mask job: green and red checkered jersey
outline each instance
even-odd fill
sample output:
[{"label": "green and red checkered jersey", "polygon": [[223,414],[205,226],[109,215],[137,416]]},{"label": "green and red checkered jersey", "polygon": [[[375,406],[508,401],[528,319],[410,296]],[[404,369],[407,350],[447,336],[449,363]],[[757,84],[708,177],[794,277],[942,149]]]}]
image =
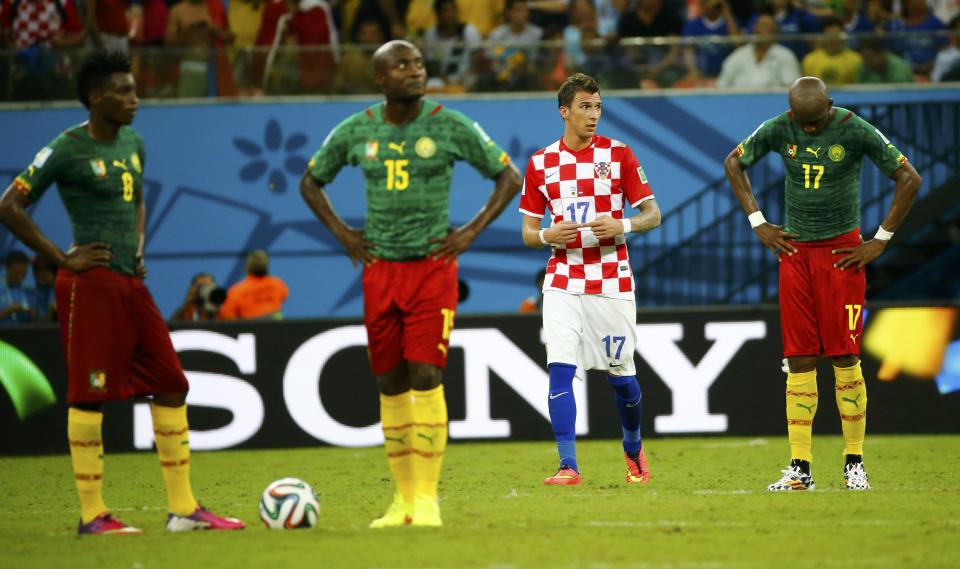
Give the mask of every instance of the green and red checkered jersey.
[{"label": "green and red checkered jersey", "polygon": [[401,125],[393,125],[383,120],[383,102],[349,117],[333,129],[309,163],[308,169],[315,180],[323,186],[330,184],[345,165],[360,166],[364,175],[367,209],[363,237],[374,244],[373,254],[381,259],[405,260],[425,257],[437,244],[428,241],[445,236],[449,228],[449,195],[454,163],[459,160],[466,160],[485,178],[494,177],[509,164],[509,157],[483,130],[480,125],[459,112],[445,107],[434,101],[425,100],[420,114],[414,121]]},{"label": "green and red checkered jersey", "polygon": [[860,175],[863,157],[868,156],[887,177],[891,176],[907,159],[879,130],[847,109],[837,108],[832,122],[817,135],[808,135],[786,112],[763,123],[736,148],[742,163],[749,167],[771,151],[781,155],[785,165],[785,230],[800,234],[798,241],[811,241],[827,239],[856,229],[861,223],[860,190]]},{"label": "green and red checkered jersey", "polygon": [[14,179],[13,186],[35,204],[52,184],[56,183],[72,226],[74,244],[80,245],[99,241],[109,243],[114,257],[109,269],[123,274],[136,275],[136,256],[138,241],[135,223],[136,193],[142,191],[145,154],[143,142],[139,134],[127,127],[121,127],[114,142],[104,142],[93,139],[83,124],[68,129],[39,151],[31,164]]}]

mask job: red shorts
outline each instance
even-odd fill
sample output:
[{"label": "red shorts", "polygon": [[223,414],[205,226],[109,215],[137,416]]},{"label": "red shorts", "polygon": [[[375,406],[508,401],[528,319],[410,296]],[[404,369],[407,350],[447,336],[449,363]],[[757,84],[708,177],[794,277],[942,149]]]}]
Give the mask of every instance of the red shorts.
[{"label": "red shorts", "polygon": [[430,364],[441,368],[445,367],[458,296],[457,263],[426,259],[402,262],[379,260],[363,269],[364,319],[368,337],[368,351],[374,374],[381,375],[395,368],[404,361]]},{"label": "red shorts", "polygon": [[82,273],[59,270],[56,282],[56,298],[60,313],[61,335],[67,362],[68,384],[67,401],[71,404],[122,400],[144,395],[187,393],[188,383],[172,344],[166,323],[141,279],[120,274],[104,268],[96,268]]},{"label": "red shorts", "polygon": [[857,246],[862,240],[858,229],[845,234],[825,240],[810,242],[790,242],[798,249],[795,255],[781,255],[779,279],[779,297],[784,356],[824,356],[859,355],[861,342],[866,283],[865,271],[849,268],[842,271],[832,265],[847,255],[842,253],[832,254],[832,249]]}]

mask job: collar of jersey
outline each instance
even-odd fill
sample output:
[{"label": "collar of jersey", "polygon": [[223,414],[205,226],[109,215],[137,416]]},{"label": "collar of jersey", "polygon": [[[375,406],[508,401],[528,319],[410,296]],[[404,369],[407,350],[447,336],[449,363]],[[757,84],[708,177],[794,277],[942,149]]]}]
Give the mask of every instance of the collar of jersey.
[{"label": "collar of jersey", "polygon": [[590,144],[583,148],[577,151],[570,149],[565,143],[563,137],[561,137],[560,141],[560,150],[565,151],[571,154],[576,155],[584,152],[593,148],[597,142],[598,136],[595,132],[592,138]]},{"label": "collar of jersey", "polygon": [[[402,126],[386,122],[383,115],[386,103],[385,101],[376,104],[372,109],[373,122],[385,124],[392,126]],[[435,101],[424,98],[420,114],[410,122],[414,122],[422,118],[431,112],[432,112],[440,105]]]}]

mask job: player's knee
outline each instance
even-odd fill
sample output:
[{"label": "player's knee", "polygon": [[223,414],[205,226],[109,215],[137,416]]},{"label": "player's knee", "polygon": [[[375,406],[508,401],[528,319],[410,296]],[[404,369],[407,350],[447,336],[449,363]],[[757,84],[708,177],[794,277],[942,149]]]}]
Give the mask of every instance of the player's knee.
[{"label": "player's knee", "polygon": [[409,373],[410,383],[413,389],[420,391],[424,391],[433,389],[440,385],[442,381],[442,370],[438,367],[426,364],[409,364]]},{"label": "player's knee", "polygon": [[153,404],[163,407],[179,407],[185,405],[186,401],[186,392],[181,393],[156,395],[153,399]]},{"label": "player's knee", "polygon": [[833,358],[833,363],[834,367],[843,368],[851,367],[855,365],[860,361],[858,356],[854,355],[845,355],[843,356],[838,356]]},{"label": "player's knee", "polygon": [[788,367],[791,373],[803,373],[815,370],[816,368],[817,356],[800,356],[798,357],[791,357],[787,358]]}]

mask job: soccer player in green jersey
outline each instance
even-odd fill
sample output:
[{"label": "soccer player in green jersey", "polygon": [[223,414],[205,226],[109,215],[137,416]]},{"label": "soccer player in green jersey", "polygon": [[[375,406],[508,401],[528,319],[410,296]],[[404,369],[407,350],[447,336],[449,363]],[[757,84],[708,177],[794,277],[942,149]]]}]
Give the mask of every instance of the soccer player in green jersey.
[{"label": "soccer player in green jersey", "polygon": [[[89,121],[67,129],[38,153],[30,166],[20,173],[0,199],[0,219],[23,243],[60,265],[55,288],[68,376],[68,434],[73,468],[81,505],[80,534],[119,534],[142,533],[112,516],[102,497],[103,470],[102,411],[104,402],[152,395],[151,415],[169,506],[166,526],[171,532],[198,529],[242,529],[241,520],[220,517],[197,505],[189,480],[190,453],[185,399],[189,387],[164,321],[143,282],[146,271],[143,261],[146,213],[143,196],[144,146],[140,135],[130,128],[138,103],[129,59],[121,53],[96,51],[84,61],[77,77],[79,99],[89,110]],[[26,211],[55,182],[73,228],[74,244],[66,253],[48,239]]]},{"label": "soccer player in green jersey", "polygon": [[[835,380],[835,398],[842,422],[845,463],[843,474],[847,489],[865,490],[871,487],[862,461],[867,398],[859,357],[866,284],[863,267],[881,255],[910,208],[922,181],[906,157],[877,129],[847,109],[834,107],[820,78],[802,76],[789,89],[789,111],[764,122],[725,158],[725,173],[759,240],[780,259],[779,297],[784,355],[787,359],[786,412],[792,460],[779,480],[768,486],[769,491],[812,490],[812,426],[818,403],[816,364],[819,357],[832,358]],[[745,170],[771,151],[780,154],[785,164],[785,226],[767,223],[757,205]],[[895,181],[893,203],[874,237],[864,242],[860,233],[860,172],[864,157],[869,157],[883,173]]]},{"label": "soccer player in green jersey", "polygon": [[[351,116],[335,127],[311,160],[301,182],[301,192],[309,207],[341,243],[351,260],[363,264],[364,314],[371,367],[379,382],[381,419],[389,465],[398,490],[385,515],[371,522],[373,528],[407,525],[438,526],[442,523],[437,502],[437,485],[447,438],[447,413],[442,380],[457,301],[457,258],[500,213],[520,190],[521,176],[504,151],[477,124],[460,113],[424,98],[426,77],[422,53],[407,41],[391,41],[378,48],[373,58],[376,78],[387,100]],[[484,176],[495,180],[495,188],[485,206],[469,223],[457,228],[450,228],[449,201],[453,165],[464,159]],[[367,209],[364,229],[348,227],[334,211],[324,189],[346,165],[359,166],[364,174]]]}]

